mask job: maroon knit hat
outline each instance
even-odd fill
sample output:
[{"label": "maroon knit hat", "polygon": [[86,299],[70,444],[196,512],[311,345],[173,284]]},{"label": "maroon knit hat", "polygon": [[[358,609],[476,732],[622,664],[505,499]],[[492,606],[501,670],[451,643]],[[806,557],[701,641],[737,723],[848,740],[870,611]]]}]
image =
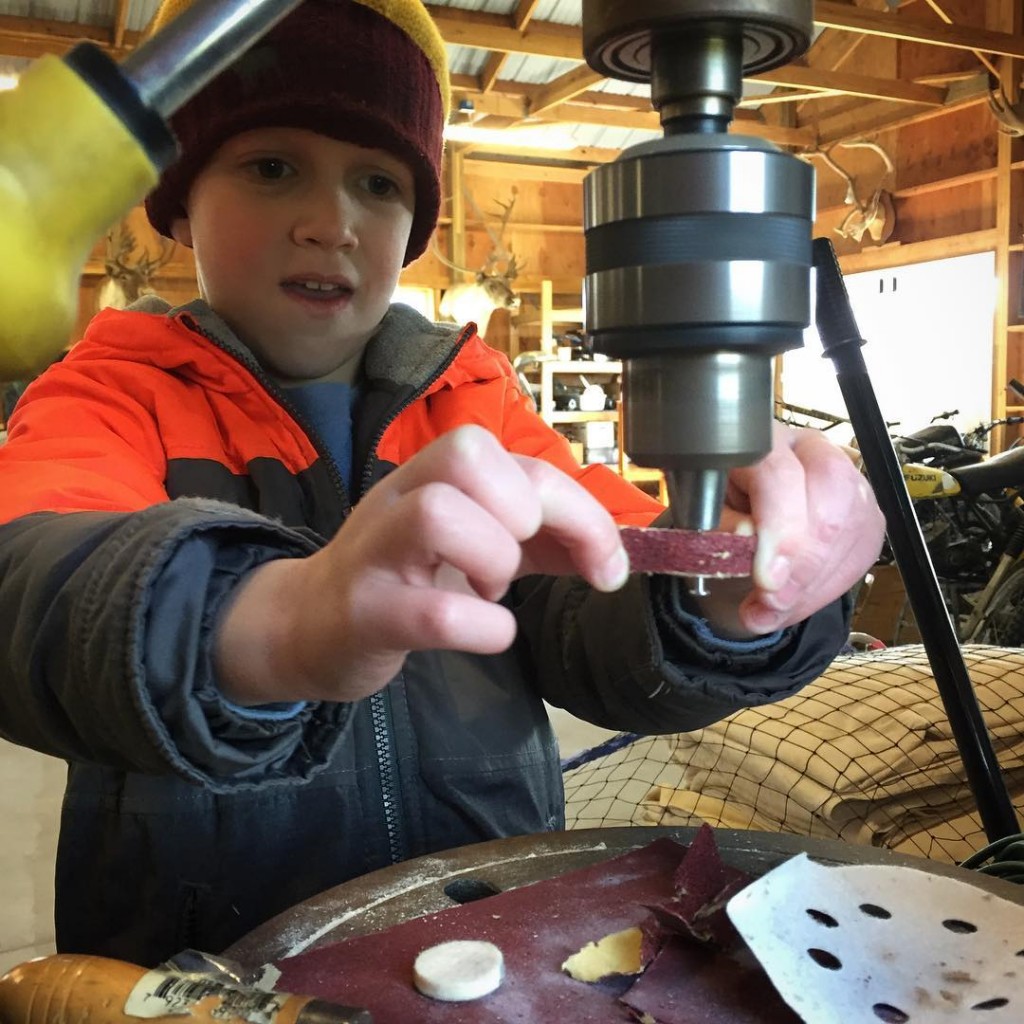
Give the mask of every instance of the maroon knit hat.
[{"label": "maroon knit hat", "polygon": [[172,116],[171,125],[181,145],[181,156],[164,174],[144,203],[150,222],[163,235],[169,236],[172,222],[185,214],[185,203],[194,179],[224,141],[242,131],[273,126],[305,128],[340,140],[393,153],[412,170],[415,182],[415,211],[404,263],[408,264],[425,250],[439,214],[441,165],[447,89],[446,70],[440,76],[422,48],[398,24],[357,0],[306,0]]}]

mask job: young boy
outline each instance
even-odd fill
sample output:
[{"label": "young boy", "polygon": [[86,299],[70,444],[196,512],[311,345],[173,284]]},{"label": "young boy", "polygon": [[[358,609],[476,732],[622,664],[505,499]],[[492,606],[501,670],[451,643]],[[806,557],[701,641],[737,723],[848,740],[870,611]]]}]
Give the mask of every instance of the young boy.
[{"label": "young boy", "polygon": [[66,359],[33,384],[20,403],[0,458],[0,727],[8,738],[70,761],[57,868],[58,948],[154,963],[188,945],[217,952],[270,916],[331,885],[402,859],[490,838],[560,828],[564,817],[558,757],[541,698],[603,726],[656,733],[693,729],[742,707],[788,696],[823,669],[847,636],[841,595],[872,562],[881,542],[881,515],[845,456],[812,433],[779,432],[774,452],[758,466],[732,474],[729,522],[749,515],[761,534],[753,585],[718,589],[695,616],[686,588],[673,579],[630,577],[615,525],[650,523],[661,507],[603,467],[578,468],[564,442],[531,411],[507,363],[467,329],[433,325],[389,300],[402,265],[422,252],[436,221],[447,88],[444,46],[419,0],[308,0],[174,119],[184,153],[147,201],[153,225],[194,250],[202,299],[183,307],[101,313]]}]

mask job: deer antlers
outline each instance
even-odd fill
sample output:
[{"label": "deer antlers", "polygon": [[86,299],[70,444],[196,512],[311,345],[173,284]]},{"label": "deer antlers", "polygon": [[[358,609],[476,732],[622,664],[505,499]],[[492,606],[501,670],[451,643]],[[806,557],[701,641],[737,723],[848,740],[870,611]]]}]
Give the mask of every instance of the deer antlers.
[{"label": "deer antlers", "polygon": [[876,242],[880,242],[887,229],[891,233],[894,217],[891,199],[886,189],[895,170],[892,159],[880,144],[866,140],[838,143],[842,149],[868,149],[878,154],[883,160],[885,170],[870,198],[866,200],[859,199],[854,178],[832,157],[832,147],[826,150],[817,150],[801,155],[806,160],[819,158],[835,173],[847,182],[847,190],[844,203],[852,208],[835,231],[842,237],[860,242],[866,232]]},{"label": "deer antlers", "polygon": [[121,279],[137,277],[147,285],[158,270],[170,261],[176,250],[176,243],[170,240],[161,239],[161,249],[155,258],[150,258],[148,249],[143,249],[141,257],[131,263],[130,258],[136,247],[136,238],[126,222],[122,221],[110,230],[106,237],[106,254],[104,264],[107,275],[114,279]]},{"label": "deer antlers", "polygon": [[145,294],[152,292],[151,282],[157,271],[170,261],[176,250],[176,242],[161,239],[161,249],[155,257],[150,257],[148,250],[144,248],[141,256],[133,261],[131,257],[136,248],[136,239],[127,222],[123,221],[113,227],[107,234],[104,264],[107,279],[98,296],[99,309],[108,306],[123,308]]},{"label": "deer antlers", "polygon": [[[458,265],[446,257],[440,250],[434,236],[431,240],[431,249],[435,256],[447,266],[459,272],[473,275],[479,283],[487,279],[499,278],[509,285],[523,268],[518,265],[516,257],[510,248],[505,246],[503,238],[518,197],[518,188],[513,185],[511,199],[506,202],[495,200],[496,205],[503,211],[497,230],[490,225],[469,190],[465,190],[466,197],[476,216],[482,223],[492,243],[492,248],[481,268],[474,269]],[[502,262],[506,263],[504,272],[497,271],[496,266]]]}]

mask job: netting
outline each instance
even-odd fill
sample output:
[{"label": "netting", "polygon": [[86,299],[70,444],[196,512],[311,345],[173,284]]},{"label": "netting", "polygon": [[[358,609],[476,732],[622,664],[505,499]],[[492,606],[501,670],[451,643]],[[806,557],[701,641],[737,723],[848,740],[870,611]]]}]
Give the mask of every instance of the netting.
[{"label": "netting", "polygon": [[[801,834],[887,848],[950,863],[958,863],[988,844],[923,646],[911,645],[837,658],[826,672],[794,697],[772,705],[746,709],[701,730],[660,737],[625,737],[565,765],[567,828],[639,825],[696,825],[704,822],[721,827]],[[966,644],[964,656],[1003,775],[1024,829],[1024,650]]]}]

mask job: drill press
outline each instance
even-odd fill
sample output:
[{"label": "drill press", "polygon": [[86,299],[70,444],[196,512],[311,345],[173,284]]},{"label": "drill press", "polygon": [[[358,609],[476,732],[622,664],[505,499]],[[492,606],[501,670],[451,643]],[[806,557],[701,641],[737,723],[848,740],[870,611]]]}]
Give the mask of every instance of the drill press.
[{"label": "drill press", "polygon": [[764,141],[726,132],[742,93],[743,75],[766,71],[799,56],[810,45],[813,0],[583,0],[583,44],[588,65],[608,77],[650,83],[653,104],[660,114],[664,137],[624,151],[617,160],[592,172],[585,181],[586,317],[596,350],[622,360],[626,450],[635,463],[664,470],[674,526],[705,531],[718,527],[729,469],[756,462],[772,448],[772,356],[800,345],[810,318],[811,233],[814,216],[814,181],[811,167]]}]

